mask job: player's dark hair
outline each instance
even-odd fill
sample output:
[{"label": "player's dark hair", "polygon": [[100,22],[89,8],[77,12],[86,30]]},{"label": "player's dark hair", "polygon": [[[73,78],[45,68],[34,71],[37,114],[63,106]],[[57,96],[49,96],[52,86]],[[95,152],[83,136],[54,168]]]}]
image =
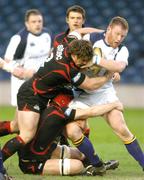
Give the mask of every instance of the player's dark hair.
[{"label": "player's dark hair", "polygon": [[85,12],[84,8],[80,7],[82,6],[76,5],[72,5],[74,6],[69,7],[66,12],[66,17],[68,18],[70,12],[77,12],[81,14],[82,14],[83,19],[85,20],[85,16],[86,12]]},{"label": "player's dark hair", "polygon": [[77,57],[83,60],[86,60],[88,62],[92,59],[93,55],[93,48],[91,42],[86,40],[73,40],[69,45],[68,51],[70,54],[77,55]]},{"label": "player's dark hair", "polygon": [[42,17],[42,13],[37,9],[30,9],[26,11],[25,16],[25,22],[28,21],[30,16],[33,15],[41,15]]},{"label": "player's dark hair", "polygon": [[117,25],[121,25],[122,28],[126,30],[129,30],[129,26],[127,20],[125,18],[118,16],[114,17],[113,17],[110,22],[109,25],[110,26]]}]

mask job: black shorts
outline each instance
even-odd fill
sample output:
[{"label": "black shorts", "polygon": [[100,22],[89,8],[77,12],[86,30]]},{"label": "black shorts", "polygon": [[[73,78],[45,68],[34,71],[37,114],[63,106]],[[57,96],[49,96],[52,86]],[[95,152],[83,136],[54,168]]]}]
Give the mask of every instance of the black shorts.
[{"label": "black shorts", "polygon": [[38,155],[31,152],[31,144],[24,146],[24,148],[20,150],[19,150],[18,154],[19,158],[19,166],[21,170],[24,174],[42,174],[44,165],[45,165],[45,162],[51,158],[52,152],[56,149],[57,145],[58,144],[54,142],[50,145],[49,150],[46,151],[45,154],[42,155]]},{"label": "black shorts", "polygon": [[33,90],[29,85],[29,81],[25,81],[27,82],[24,82],[20,88],[18,94],[17,93],[17,98],[18,110],[25,111],[33,111],[39,113],[44,109],[48,106],[47,105],[48,99],[43,97],[38,94],[35,94]]},{"label": "black shorts", "polygon": [[22,158],[19,162],[19,166],[21,170],[24,174],[38,174],[38,175],[42,174],[44,165],[45,165],[46,160],[44,161],[34,161],[22,160]]}]

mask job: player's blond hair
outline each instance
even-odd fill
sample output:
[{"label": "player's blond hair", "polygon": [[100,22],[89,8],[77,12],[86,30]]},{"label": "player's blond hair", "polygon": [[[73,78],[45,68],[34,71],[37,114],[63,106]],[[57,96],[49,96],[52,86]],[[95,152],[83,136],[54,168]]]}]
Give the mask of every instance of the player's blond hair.
[{"label": "player's blond hair", "polygon": [[125,18],[118,16],[114,17],[113,17],[110,22],[109,25],[110,26],[119,25],[125,30],[129,30],[129,26],[127,20]]}]

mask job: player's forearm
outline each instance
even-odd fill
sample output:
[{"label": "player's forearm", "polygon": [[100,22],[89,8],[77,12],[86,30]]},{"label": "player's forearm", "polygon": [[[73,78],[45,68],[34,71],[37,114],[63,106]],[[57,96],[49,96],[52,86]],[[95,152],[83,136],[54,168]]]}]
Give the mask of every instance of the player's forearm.
[{"label": "player's forearm", "polygon": [[104,30],[96,28],[88,27],[84,27],[86,28],[81,28],[74,30],[77,31],[79,33],[84,35],[85,34],[96,32],[98,33],[99,32],[103,32]]},{"label": "player's forearm", "polygon": [[4,60],[5,59],[0,58],[0,68],[8,72],[12,73],[15,67],[16,63],[12,61],[9,62]]},{"label": "player's forearm", "polygon": [[102,67],[110,71],[117,72],[121,72],[125,69],[126,65],[126,63],[122,61],[107,60],[106,60],[102,58],[99,63],[98,65],[101,67]]},{"label": "player's forearm", "polygon": [[85,81],[79,86],[81,88],[87,90],[95,90],[101,87],[108,81],[112,78],[113,74],[114,73],[108,73],[107,75],[100,77],[96,77],[92,78],[86,77]]},{"label": "player's forearm", "polygon": [[86,119],[90,117],[93,117],[100,116],[116,108],[117,109],[122,111],[123,109],[123,107],[121,103],[117,101],[117,102],[110,103],[102,105],[98,105],[85,109],[81,110],[83,109],[76,109],[75,120],[82,119]]}]

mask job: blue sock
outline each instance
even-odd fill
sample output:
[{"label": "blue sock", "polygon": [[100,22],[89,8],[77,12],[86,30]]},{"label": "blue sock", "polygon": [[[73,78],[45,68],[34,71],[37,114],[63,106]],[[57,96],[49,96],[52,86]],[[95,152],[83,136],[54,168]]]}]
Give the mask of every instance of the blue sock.
[{"label": "blue sock", "polygon": [[144,168],[144,155],[142,150],[137,140],[136,139],[135,137],[134,140],[128,144],[125,144],[126,147],[128,151],[136,161],[138,161],[141,167]]},{"label": "blue sock", "polygon": [[4,168],[3,163],[1,149],[0,151],[0,173],[4,173]]},{"label": "blue sock", "polygon": [[101,166],[102,164],[102,162],[98,156],[99,155],[95,155],[95,153],[94,148],[92,144],[88,138],[84,136],[83,135],[80,139],[72,143],[80,150],[78,151],[82,152],[89,161],[90,163],[91,164],[95,166]]}]

